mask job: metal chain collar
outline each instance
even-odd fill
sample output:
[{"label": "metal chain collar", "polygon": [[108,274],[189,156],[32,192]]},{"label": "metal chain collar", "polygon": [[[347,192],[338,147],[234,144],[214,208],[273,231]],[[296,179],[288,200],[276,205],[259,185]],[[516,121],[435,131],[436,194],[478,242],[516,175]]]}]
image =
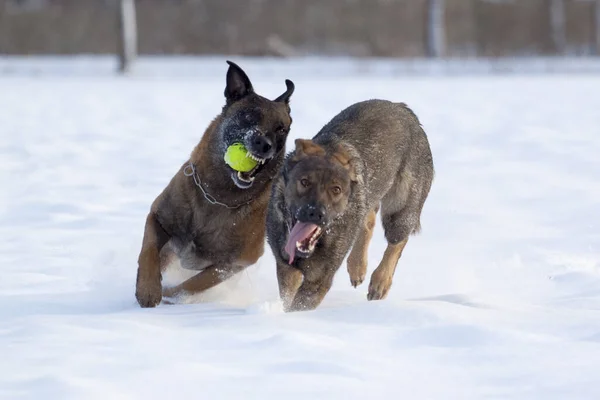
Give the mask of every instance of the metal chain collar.
[{"label": "metal chain collar", "polygon": [[231,206],[227,204],[220,202],[214,197],[205,190],[202,185],[199,177],[196,171],[194,164],[190,160],[190,162],[183,170],[184,175],[188,177],[193,177],[195,184],[199,187],[205,198],[208,202],[214,205],[219,205],[229,209],[236,209],[244,205],[249,204],[252,200],[235,206]]}]

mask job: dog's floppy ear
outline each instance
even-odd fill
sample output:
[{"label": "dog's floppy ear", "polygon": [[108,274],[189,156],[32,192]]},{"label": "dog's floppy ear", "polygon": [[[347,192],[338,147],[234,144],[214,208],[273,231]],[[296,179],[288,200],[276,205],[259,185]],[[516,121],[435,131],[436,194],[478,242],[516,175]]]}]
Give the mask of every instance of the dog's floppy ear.
[{"label": "dog's floppy ear", "polygon": [[253,87],[247,75],[238,65],[231,61],[227,61],[229,68],[226,77],[226,86],[224,94],[226,98],[227,104],[230,104],[241,99],[249,94],[253,93]]},{"label": "dog's floppy ear", "polygon": [[291,80],[287,79],[285,81],[287,89],[284,93],[274,100],[276,102],[282,102],[286,104],[287,105],[289,105],[289,100],[295,89],[295,85],[294,84]]},{"label": "dog's floppy ear", "polygon": [[352,182],[357,182],[361,181],[361,177],[358,175],[354,161],[350,154],[342,147],[338,146],[335,152],[331,156],[332,160],[339,163],[343,167],[348,171],[350,178]]},{"label": "dog's floppy ear", "polygon": [[326,154],[325,149],[311,140],[303,139],[295,139],[295,145],[296,147],[294,152],[291,156],[288,162],[289,167],[290,171],[298,162],[307,157],[312,156],[323,156]]}]

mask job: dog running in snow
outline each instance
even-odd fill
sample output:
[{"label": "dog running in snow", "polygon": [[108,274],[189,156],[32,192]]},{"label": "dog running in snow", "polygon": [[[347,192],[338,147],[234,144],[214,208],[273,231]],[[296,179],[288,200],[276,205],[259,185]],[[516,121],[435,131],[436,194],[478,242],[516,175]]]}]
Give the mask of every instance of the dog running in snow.
[{"label": "dog running in snow", "polygon": [[[189,160],[183,164],[167,186],[153,202],[146,221],[141,252],[139,253],[135,296],[141,307],[156,307],[164,297],[176,297],[181,294],[199,293],[216,285],[257,261],[264,251],[266,213],[273,179],[282,166],[285,155],[285,145],[292,121],[289,103],[295,85],[286,79],[287,90],[273,101],[255,93],[247,74],[233,62],[228,61],[229,67],[226,75],[225,104],[220,114],[211,122]],[[232,143],[243,143],[251,157],[258,162],[255,168],[246,172],[235,171],[224,162],[224,154]],[[183,268],[200,271],[195,276],[172,288],[162,288],[162,273],[172,256],[177,256]]]},{"label": "dog running in snow", "polygon": [[430,190],[434,175],[433,159],[427,137],[417,117],[405,104],[381,100],[368,100],[351,105],[336,116],[311,140],[297,139],[295,151],[286,157],[282,171],[274,182],[267,218],[267,238],[277,264],[277,273],[280,295],[286,311],[310,310],[318,307],[331,287],[334,276],[348,252],[347,266],[352,286],[357,287],[365,279],[367,268],[367,249],[373,233],[377,212],[381,209],[381,218],[388,245],[378,266],[372,274],[367,295],[368,300],[384,299],[388,294],[396,267],[409,236],[419,231],[421,212]]}]

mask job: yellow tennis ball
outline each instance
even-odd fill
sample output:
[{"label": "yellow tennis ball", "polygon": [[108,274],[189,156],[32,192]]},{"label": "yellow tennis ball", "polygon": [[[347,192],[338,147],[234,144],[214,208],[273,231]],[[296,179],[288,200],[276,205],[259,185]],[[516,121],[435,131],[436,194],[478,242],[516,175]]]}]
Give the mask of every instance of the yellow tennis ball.
[{"label": "yellow tennis ball", "polygon": [[237,171],[243,172],[247,172],[252,170],[258,163],[257,161],[247,156],[248,151],[242,143],[235,143],[228,147],[224,157],[225,162],[233,169]]}]

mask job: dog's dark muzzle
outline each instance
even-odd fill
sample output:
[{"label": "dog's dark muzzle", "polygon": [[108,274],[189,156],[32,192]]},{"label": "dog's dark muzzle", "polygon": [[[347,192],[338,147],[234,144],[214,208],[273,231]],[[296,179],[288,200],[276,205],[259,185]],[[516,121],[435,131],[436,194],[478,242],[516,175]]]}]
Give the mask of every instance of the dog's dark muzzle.
[{"label": "dog's dark muzzle", "polygon": [[315,249],[320,238],[325,231],[327,222],[326,213],[323,207],[312,204],[308,204],[299,208],[292,219],[287,241],[284,250],[288,257],[289,262],[291,265],[296,257],[307,258],[311,256]]},{"label": "dog's dark muzzle", "polygon": [[265,166],[275,155],[275,149],[272,140],[256,130],[250,132],[245,136],[244,145],[248,153],[247,156],[251,158],[257,162],[256,166],[251,170],[246,172],[233,171],[231,176],[236,186],[242,189],[246,189],[251,186],[255,178]]},{"label": "dog's dark muzzle", "polygon": [[267,160],[272,158],[275,154],[275,150],[274,145],[271,139],[259,133],[254,133],[256,134],[252,135],[245,140],[245,145],[248,151],[255,157],[263,160]]},{"label": "dog's dark muzzle", "polygon": [[321,227],[327,225],[328,221],[326,211],[324,207],[319,205],[313,204],[308,204],[299,208],[295,216],[295,220],[302,222],[311,223]]}]

